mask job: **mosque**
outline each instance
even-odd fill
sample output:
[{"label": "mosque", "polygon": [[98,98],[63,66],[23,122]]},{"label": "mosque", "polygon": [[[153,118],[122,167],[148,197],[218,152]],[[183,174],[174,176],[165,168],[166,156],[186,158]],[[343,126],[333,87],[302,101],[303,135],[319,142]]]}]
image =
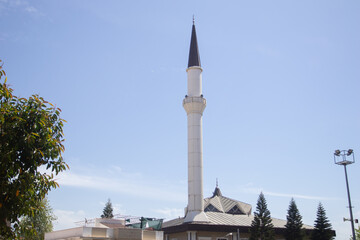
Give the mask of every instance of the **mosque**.
[{"label": "mosque", "polygon": [[[187,114],[188,144],[188,204],[185,210],[185,217],[171,220],[163,223],[162,228],[164,232],[164,240],[247,240],[250,236],[249,232],[252,221],[255,217],[251,214],[252,210],[252,205],[223,196],[217,185],[212,196],[208,198],[203,199],[203,158],[202,150],[203,146],[202,142],[202,117],[206,104],[206,100],[203,96],[202,91],[202,70],[197,41],[196,31],[194,22],[193,21],[187,72],[187,94],[183,101],[183,106]],[[272,221],[275,231],[276,239],[284,239],[283,235],[285,228],[286,220],[282,220],[273,218]],[[307,225],[303,225],[306,235],[309,235],[313,227]]]},{"label": "mosque", "polygon": [[[188,148],[188,203],[185,209],[185,216],[174,219],[163,223],[160,231],[154,228],[132,228],[127,225],[125,220],[109,219],[101,219],[92,227],[86,225],[81,227],[56,231],[45,234],[45,240],[77,240],[86,239],[90,240],[95,239],[100,240],[104,239],[141,240],[247,240],[250,236],[250,228],[254,217],[251,213],[253,207],[249,204],[226,197],[222,195],[220,188],[217,185],[212,196],[204,199],[203,194],[203,163],[202,118],[206,105],[206,100],[203,96],[202,91],[202,72],[196,34],[195,25],[193,21],[192,29],[188,64],[187,73],[187,94],[183,101],[183,106],[187,114]],[[284,236],[286,220],[272,218],[272,224],[274,225],[275,239],[279,240],[283,240]],[[314,228],[308,225],[303,225],[304,231],[307,239]]]}]

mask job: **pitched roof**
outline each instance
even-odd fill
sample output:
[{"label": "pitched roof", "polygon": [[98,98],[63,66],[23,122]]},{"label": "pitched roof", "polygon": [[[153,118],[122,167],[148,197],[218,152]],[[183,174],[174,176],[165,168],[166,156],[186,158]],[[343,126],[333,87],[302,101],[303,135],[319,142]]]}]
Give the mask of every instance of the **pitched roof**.
[{"label": "pitched roof", "polygon": [[[210,222],[197,222],[196,225],[223,226],[233,226],[250,227],[254,217],[251,213],[252,209],[251,205],[246,203],[222,196],[220,189],[216,187],[212,197],[206,198],[204,200],[204,211],[209,221]],[[162,228],[173,228],[184,224],[184,218],[179,218],[168,221],[163,223]],[[276,219],[278,218],[272,218],[272,222],[275,228],[285,228],[286,220]],[[306,229],[313,229],[313,227],[308,225],[302,225]]]},{"label": "pitched roof", "polygon": [[[230,226],[234,226],[251,227],[251,224],[255,216],[251,215],[236,215],[219,212],[205,212],[205,213],[208,218],[209,222],[198,222],[195,224],[200,225],[209,225]],[[184,224],[184,218],[177,218],[163,223],[162,228],[166,228],[178,226]],[[278,218],[272,218],[272,223],[274,226],[274,228],[285,228],[286,220],[276,219]],[[313,229],[313,227],[308,225],[303,224],[303,228],[308,229]]]},{"label": "pitched roof", "polygon": [[192,66],[197,66],[201,67],[200,58],[197,41],[195,25],[193,22],[192,30],[190,48],[189,53],[188,68]]},{"label": "pitched roof", "polygon": [[212,197],[204,199],[204,211],[207,212],[219,212],[231,214],[236,214],[249,215],[251,214],[252,206],[249,204],[229,198],[222,196],[220,189],[216,187]]}]

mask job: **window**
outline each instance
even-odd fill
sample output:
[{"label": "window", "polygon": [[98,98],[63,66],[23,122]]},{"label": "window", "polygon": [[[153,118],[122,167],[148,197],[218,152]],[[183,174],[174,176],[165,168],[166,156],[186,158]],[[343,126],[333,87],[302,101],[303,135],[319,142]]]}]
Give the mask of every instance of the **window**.
[{"label": "window", "polygon": [[211,204],[210,204],[203,210],[206,212],[221,212]]},{"label": "window", "polygon": [[243,212],[238,208],[239,207],[235,205],[234,207],[230,209],[227,213],[232,214],[243,214]]}]

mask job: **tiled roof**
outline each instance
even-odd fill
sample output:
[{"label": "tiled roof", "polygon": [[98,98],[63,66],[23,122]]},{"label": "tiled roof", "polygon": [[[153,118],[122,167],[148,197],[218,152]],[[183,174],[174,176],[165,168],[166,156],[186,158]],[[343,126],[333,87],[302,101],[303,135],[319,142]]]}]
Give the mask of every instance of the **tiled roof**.
[{"label": "tiled roof", "polygon": [[[220,189],[216,186],[213,196],[209,198],[205,198],[204,201],[204,206],[205,212],[219,212],[233,214],[240,214],[249,215],[251,214],[252,206],[249,204],[229,198],[222,196]],[[217,209],[216,210],[212,210],[210,209],[214,209],[210,206],[212,206]]]},{"label": "tiled roof", "polygon": [[[218,212],[205,212],[208,218],[209,222],[201,222],[203,223],[197,222],[197,224],[212,225],[218,225],[237,226],[250,227],[254,217],[253,215],[236,215]],[[162,227],[165,228],[175,226],[182,225],[183,223],[184,218],[178,218],[168,221],[169,222],[164,222]],[[286,220],[276,219],[278,218],[272,218],[272,222],[275,228],[285,228]],[[302,226],[306,229],[313,229],[313,227],[308,225],[304,225]]]},{"label": "tiled roof", "polygon": [[[217,186],[212,197],[204,199],[204,210],[209,222],[196,222],[196,224],[211,225],[231,226],[235,226],[250,227],[254,217],[251,213],[253,207],[249,204],[235,200],[222,196],[220,189]],[[179,218],[168,221],[163,223],[162,228],[172,227],[177,226],[184,224],[184,218]],[[285,228],[286,220],[272,218],[272,222],[275,228]],[[313,229],[313,227],[308,225],[302,225],[306,229]]]}]

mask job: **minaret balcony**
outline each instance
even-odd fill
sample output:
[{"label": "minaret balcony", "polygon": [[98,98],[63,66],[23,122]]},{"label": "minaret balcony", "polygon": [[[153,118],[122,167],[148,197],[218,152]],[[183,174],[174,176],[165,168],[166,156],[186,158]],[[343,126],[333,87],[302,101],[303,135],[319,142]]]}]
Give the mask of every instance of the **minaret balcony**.
[{"label": "minaret balcony", "polygon": [[195,113],[202,114],[206,106],[206,99],[201,96],[200,97],[196,97],[192,96],[193,97],[186,96],[184,100],[183,101],[183,106],[187,114]]}]

